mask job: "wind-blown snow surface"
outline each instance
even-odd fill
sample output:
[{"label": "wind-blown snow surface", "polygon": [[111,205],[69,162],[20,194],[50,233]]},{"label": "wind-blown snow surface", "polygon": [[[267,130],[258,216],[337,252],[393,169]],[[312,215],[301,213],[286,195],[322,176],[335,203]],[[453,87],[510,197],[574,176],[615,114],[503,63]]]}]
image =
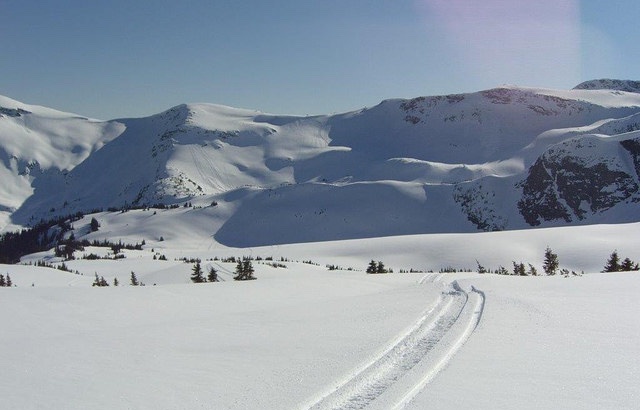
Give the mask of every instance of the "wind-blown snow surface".
[{"label": "wind-blown snow surface", "polygon": [[[4,376],[0,391],[6,408],[35,409],[90,409],[113,408],[160,409],[326,409],[339,402],[342,408],[387,408],[489,409],[502,408],[631,409],[637,407],[640,323],[634,315],[639,310],[640,273],[589,274],[579,277],[502,277],[494,275],[398,273],[401,268],[475,267],[475,257],[488,267],[523,260],[540,267],[546,244],[559,254],[561,267],[599,271],[613,248],[637,261],[638,223],[474,234],[428,235],[238,249],[226,247],[206,237],[178,230],[162,243],[150,238],[142,251],[125,251],[125,260],[67,261],[67,266],[83,275],[30,266],[2,265],[0,273],[9,273],[17,288],[0,288],[0,309],[6,316],[0,336],[0,363]],[[148,233],[128,231],[133,218],[164,216],[143,211],[98,215],[104,226],[86,238],[143,239]],[[287,268],[277,268],[255,261],[257,280],[243,283],[231,281],[234,264],[206,259],[242,255],[288,257]],[[175,259],[201,257],[204,269],[217,267],[223,283],[189,284],[192,265]],[[362,270],[371,258],[383,261],[397,273],[367,276]],[[94,272],[108,279],[119,278],[121,287],[91,288]],[[58,264],[51,251],[23,258],[23,262],[43,260]],[[127,286],[131,270],[147,287]],[[325,263],[358,269],[329,271]],[[89,248],[85,251],[106,255],[105,249]],[[84,220],[75,223],[79,236],[84,227]],[[156,254],[166,255],[168,261],[153,260]]]}]

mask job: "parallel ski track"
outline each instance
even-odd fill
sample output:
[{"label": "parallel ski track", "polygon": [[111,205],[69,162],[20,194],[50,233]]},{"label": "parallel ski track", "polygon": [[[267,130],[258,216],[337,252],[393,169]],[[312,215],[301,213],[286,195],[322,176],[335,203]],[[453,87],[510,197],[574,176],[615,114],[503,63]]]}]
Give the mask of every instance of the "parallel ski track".
[{"label": "parallel ski track", "polygon": [[[472,287],[472,292],[466,292],[454,281],[449,292],[443,292],[435,306],[419,319],[409,331],[397,339],[382,354],[363,366],[337,385],[330,391],[312,403],[302,408],[312,410],[343,409],[347,410],[362,409],[372,405],[374,401],[386,392],[390,392],[393,385],[411,372],[414,367],[419,367],[420,375],[412,374],[408,383],[408,389],[396,389],[390,393],[392,397],[385,397],[385,403],[390,403],[389,408],[396,410],[404,408],[446,365],[453,356],[466,341],[479,323],[484,305],[484,294]],[[422,284],[436,282],[442,278],[443,274],[427,274],[418,282]],[[445,346],[438,346],[446,335],[449,344]],[[426,367],[417,365],[427,357]],[[455,324],[457,328],[452,332]]]}]

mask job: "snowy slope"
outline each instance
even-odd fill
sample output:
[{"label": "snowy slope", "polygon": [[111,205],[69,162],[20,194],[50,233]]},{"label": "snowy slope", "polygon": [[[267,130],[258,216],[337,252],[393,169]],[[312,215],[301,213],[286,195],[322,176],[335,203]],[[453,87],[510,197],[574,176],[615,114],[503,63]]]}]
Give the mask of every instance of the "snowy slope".
[{"label": "snowy slope", "polygon": [[0,180],[0,229],[4,229],[11,213],[20,208],[24,201],[33,194],[33,182],[44,175],[52,178],[61,177],[61,173],[69,171],[118,135],[124,130],[124,126],[117,122],[105,122],[89,119],[43,107],[21,103],[0,95]]},{"label": "snowy slope", "polygon": [[[29,186],[12,217],[14,224],[27,225],[52,216],[115,207],[192,203],[198,207],[210,207],[216,221],[209,235],[230,246],[249,246],[439,232],[471,232],[572,224],[637,222],[640,183],[637,146],[640,109],[640,94],[601,87],[557,90],[505,87],[475,93],[386,101],[369,109],[330,116],[303,117],[279,116],[209,104],[185,104],[147,118],[117,120],[110,125],[119,129],[119,136],[64,175],[44,175]],[[593,192],[577,194],[570,186],[577,185],[590,186]],[[564,170],[566,160],[573,164],[573,172]]]},{"label": "snowy slope", "polygon": [[[4,407],[26,409],[89,409],[112,408],[161,409],[186,408],[261,409],[394,408],[421,409],[568,408],[636,408],[639,323],[636,319],[640,281],[638,273],[591,274],[575,277],[506,277],[468,273],[448,274],[398,273],[403,268],[474,267],[476,257],[486,266],[508,265],[513,258],[541,266],[544,247],[550,245],[559,255],[561,267],[599,271],[613,248],[637,260],[638,224],[586,226],[489,233],[424,235],[236,249],[214,242],[202,232],[177,231],[161,243],[134,229],[134,219],[161,218],[155,229],[173,230],[178,214],[194,216],[195,210],[158,211],[96,214],[103,224],[99,231],[81,237],[148,240],[142,251],[125,251],[126,259],[65,262],[80,274],[30,266],[2,265],[0,272],[9,273],[17,288],[0,288],[0,310],[11,314],[0,333],[1,363],[6,378],[0,386]],[[239,255],[286,257],[279,269],[255,260],[257,280],[243,283],[230,280],[234,264],[212,259]],[[176,259],[200,257],[204,267],[215,266],[224,282],[195,285],[188,282],[192,265]],[[397,273],[367,276],[362,270],[372,257],[383,261]],[[119,287],[91,288],[94,273],[122,282]],[[24,258],[23,263],[44,260],[58,264],[49,252]],[[128,287],[129,272],[135,271],[146,287]],[[78,236],[88,222],[84,219],[75,223]],[[327,270],[326,263],[356,270]],[[152,260],[154,253],[168,256],[167,261]],[[95,247],[86,252],[108,253]]]}]

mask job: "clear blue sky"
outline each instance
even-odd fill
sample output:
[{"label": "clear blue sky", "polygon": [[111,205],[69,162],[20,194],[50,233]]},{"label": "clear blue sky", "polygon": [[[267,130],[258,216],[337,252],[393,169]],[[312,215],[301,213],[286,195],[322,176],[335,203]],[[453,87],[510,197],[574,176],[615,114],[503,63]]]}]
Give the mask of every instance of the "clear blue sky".
[{"label": "clear blue sky", "polygon": [[375,105],[383,99],[475,91],[505,84],[562,88],[570,88],[582,81],[595,78],[640,79],[639,1],[635,0],[406,0],[275,0],[271,1],[167,0],[68,0],[46,1],[0,0],[0,93],[11,98],[102,119],[151,115],[183,102],[210,102],[282,114],[314,114],[340,112]]}]

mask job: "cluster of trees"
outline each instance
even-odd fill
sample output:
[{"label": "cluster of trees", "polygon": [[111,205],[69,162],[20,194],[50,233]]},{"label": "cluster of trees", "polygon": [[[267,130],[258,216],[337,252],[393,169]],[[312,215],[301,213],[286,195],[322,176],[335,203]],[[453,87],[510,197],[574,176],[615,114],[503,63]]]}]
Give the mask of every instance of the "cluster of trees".
[{"label": "cluster of trees", "polygon": [[258,279],[254,275],[254,269],[251,260],[248,258],[243,258],[242,260],[238,260],[238,262],[236,266],[234,280],[242,281],[247,280],[253,280]]},{"label": "cluster of trees", "polygon": [[[92,286],[97,287],[106,287],[110,285],[103,276],[98,276],[96,272],[94,281]],[[139,281],[134,272],[131,270],[130,278],[130,282],[131,286],[145,286],[145,284]],[[113,286],[118,286],[121,284],[116,276],[113,281]]]},{"label": "cluster of trees", "polygon": [[[109,284],[105,279],[103,276],[98,276],[96,272],[94,281],[92,285],[94,287],[105,287],[109,286]],[[113,284],[116,286],[117,286],[117,284]]]},{"label": "cluster of trees", "polygon": [[217,271],[214,267],[210,267],[206,278],[204,277],[203,270],[201,266],[200,261],[196,261],[192,269],[192,273],[191,278],[192,282],[196,283],[215,282],[219,282]]},{"label": "cluster of trees", "polygon": [[7,232],[0,235],[0,263],[11,264],[19,262],[21,257],[28,254],[44,251],[49,249],[63,237],[64,233],[72,229],[70,222],[77,220],[83,217],[82,213],[49,221],[41,221],[32,228],[14,232]]},{"label": "cluster of trees", "polygon": [[101,258],[94,254],[83,256],[83,259],[119,259],[124,258],[124,255],[120,255],[121,249],[134,250],[142,250],[147,241],[143,240],[141,243],[131,244],[126,244],[121,241],[116,243],[105,240],[100,241],[96,240],[92,241],[87,240],[77,241],[72,234],[68,239],[59,241],[58,245],[55,246],[54,253],[56,257],[62,257],[67,260],[71,260],[75,259],[74,253],[77,251],[84,251],[86,246],[103,247],[110,247],[114,256]]},{"label": "cluster of trees", "polygon": [[12,287],[13,285],[12,281],[8,272],[5,279],[4,275],[0,274],[0,287]]},{"label": "cluster of trees", "polygon": [[604,267],[603,272],[608,272],[631,271],[640,271],[640,265],[627,257],[621,262],[617,250],[611,254]]},{"label": "cluster of trees", "polygon": [[[538,271],[532,264],[528,263],[526,265],[522,262],[517,262],[513,261],[513,270],[510,271],[502,266],[492,272],[491,270],[488,270],[477,261],[478,268],[477,269],[479,273],[494,273],[504,275],[529,276],[537,276],[541,274]],[[544,255],[543,268],[543,272],[545,275],[552,276],[559,274],[566,276],[572,275],[576,276],[580,275],[574,271],[570,271],[566,269],[560,269],[559,259],[557,254],[552,251],[550,247],[546,247]]]},{"label": "cluster of trees", "polygon": [[382,261],[377,262],[373,260],[371,260],[367,268],[366,269],[366,273],[373,274],[375,274],[388,273],[393,271],[387,269]]}]

